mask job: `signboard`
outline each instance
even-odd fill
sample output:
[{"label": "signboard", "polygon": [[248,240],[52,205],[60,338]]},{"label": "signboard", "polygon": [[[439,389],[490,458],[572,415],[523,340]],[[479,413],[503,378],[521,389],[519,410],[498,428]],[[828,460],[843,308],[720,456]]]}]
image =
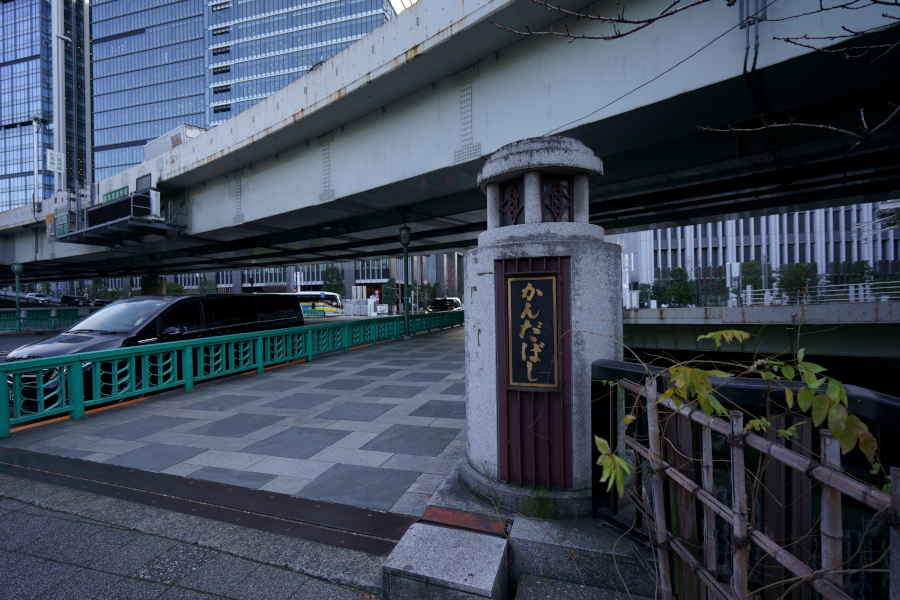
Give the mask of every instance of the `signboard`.
[{"label": "signboard", "polygon": [[324,292],[320,292],[320,298],[324,299],[325,298],[325,294]]},{"label": "signboard", "polygon": [[125,187],[103,194],[102,201],[103,204],[120,200],[129,197],[129,187],[125,185]]},{"label": "signboard", "polygon": [[62,236],[68,235],[70,224],[68,206],[54,208],[54,219],[56,226],[56,235],[57,239]]},{"label": "signboard", "polygon": [[49,214],[45,216],[46,235],[49,241],[54,241],[54,215]]},{"label": "signboard", "polygon": [[46,152],[46,169],[60,174],[64,173],[64,154],[53,150],[47,149]]},{"label": "signboard", "polygon": [[507,280],[508,324],[509,386],[549,388],[558,388],[557,339],[557,275],[512,277]]},{"label": "signboard", "polygon": [[137,178],[136,183],[136,191],[139,192],[151,189],[152,178],[152,174],[146,174]]}]

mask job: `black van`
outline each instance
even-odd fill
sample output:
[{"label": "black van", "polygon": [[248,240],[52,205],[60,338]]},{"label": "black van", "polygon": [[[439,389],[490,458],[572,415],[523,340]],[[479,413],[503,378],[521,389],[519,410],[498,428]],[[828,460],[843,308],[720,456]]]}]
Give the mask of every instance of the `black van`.
[{"label": "black van", "polygon": [[90,302],[86,298],[77,296],[69,295],[61,295],[60,298],[60,305],[65,306],[74,306],[78,307],[83,306],[88,306]]},{"label": "black van", "polygon": [[116,301],[87,317],[57,336],[21,346],[8,354],[5,361],[51,357],[154,343],[176,341],[300,326],[305,324],[298,297],[274,294],[210,294],[182,296],[140,296]]},{"label": "black van", "polygon": [[[216,295],[142,296],[116,301],[84,319],[57,336],[21,346],[7,355],[6,361],[53,357],[163,342],[168,342],[302,326],[305,322],[299,300],[296,296],[269,294],[246,294]],[[37,412],[35,375],[21,375],[21,393],[27,399],[22,405],[23,413]],[[93,380],[91,363],[84,363],[84,391],[87,396],[92,396]],[[43,388],[45,397],[53,397],[57,384],[54,375],[46,374]],[[109,374],[101,374],[104,395],[109,394],[114,384]],[[135,376],[139,388],[142,368],[139,364]],[[11,391],[15,376],[9,374],[6,379]]]}]

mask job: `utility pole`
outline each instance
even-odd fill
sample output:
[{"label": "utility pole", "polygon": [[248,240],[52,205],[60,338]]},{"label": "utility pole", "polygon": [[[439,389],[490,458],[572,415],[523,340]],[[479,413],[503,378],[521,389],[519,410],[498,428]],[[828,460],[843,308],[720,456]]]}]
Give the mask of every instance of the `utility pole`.
[{"label": "utility pole", "polygon": [[405,335],[408,339],[410,335],[409,317],[410,301],[409,276],[409,266],[408,247],[410,240],[410,235],[411,231],[409,227],[402,226],[399,233],[400,242],[403,247],[404,285],[404,313]]},{"label": "utility pole", "polygon": [[18,262],[13,262],[10,267],[14,274],[15,279],[16,309],[16,331],[20,333],[21,327],[21,319],[19,285],[20,274],[23,272],[24,268],[22,264]]}]

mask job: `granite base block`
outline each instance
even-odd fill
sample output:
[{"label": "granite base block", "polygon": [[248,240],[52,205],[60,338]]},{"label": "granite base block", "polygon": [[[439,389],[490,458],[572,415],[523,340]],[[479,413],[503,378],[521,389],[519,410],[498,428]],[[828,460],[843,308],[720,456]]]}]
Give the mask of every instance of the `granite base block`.
[{"label": "granite base block", "polygon": [[[517,589],[515,600],[620,600],[629,597],[610,590],[539,577],[530,577]],[[650,600],[650,598],[631,594],[630,600]]]},{"label": "granite base block", "polygon": [[385,600],[479,600],[487,598],[494,600],[506,600],[508,596],[507,552],[505,539],[471,532],[419,523],[412,526],[403,537],[383,565],[383,596]]},{"label": "granite base block", "polygon": [[592,498],[592,490],[557,490],[549,491],[526,486],[514,485],[489,479],[484,473],[477,471],[469,462],[465,455],[460,458],[460,481],[469,492],[490,505],[495,505],[517,514],[540,519],[573,519],[591,516]]}]

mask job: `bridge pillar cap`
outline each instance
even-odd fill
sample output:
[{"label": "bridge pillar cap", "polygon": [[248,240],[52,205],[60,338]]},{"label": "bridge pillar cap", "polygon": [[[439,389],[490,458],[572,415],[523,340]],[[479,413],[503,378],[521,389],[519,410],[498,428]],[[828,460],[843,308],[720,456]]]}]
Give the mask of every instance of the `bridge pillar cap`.
[{"label": "bridge pillar cap", "polygon": [[477,184],[482,193],[486,193],[486,186],[491,183],[498,183],[520,178],[527,172],[537,171],[542,173],[568,175],[584,174],[588,175],[590,189],[602,183],[603,173],[603,163],[586,145],[576,139],[560,136],[547,136],[521,140],[501,147],[487,160],[477,177]]}]

